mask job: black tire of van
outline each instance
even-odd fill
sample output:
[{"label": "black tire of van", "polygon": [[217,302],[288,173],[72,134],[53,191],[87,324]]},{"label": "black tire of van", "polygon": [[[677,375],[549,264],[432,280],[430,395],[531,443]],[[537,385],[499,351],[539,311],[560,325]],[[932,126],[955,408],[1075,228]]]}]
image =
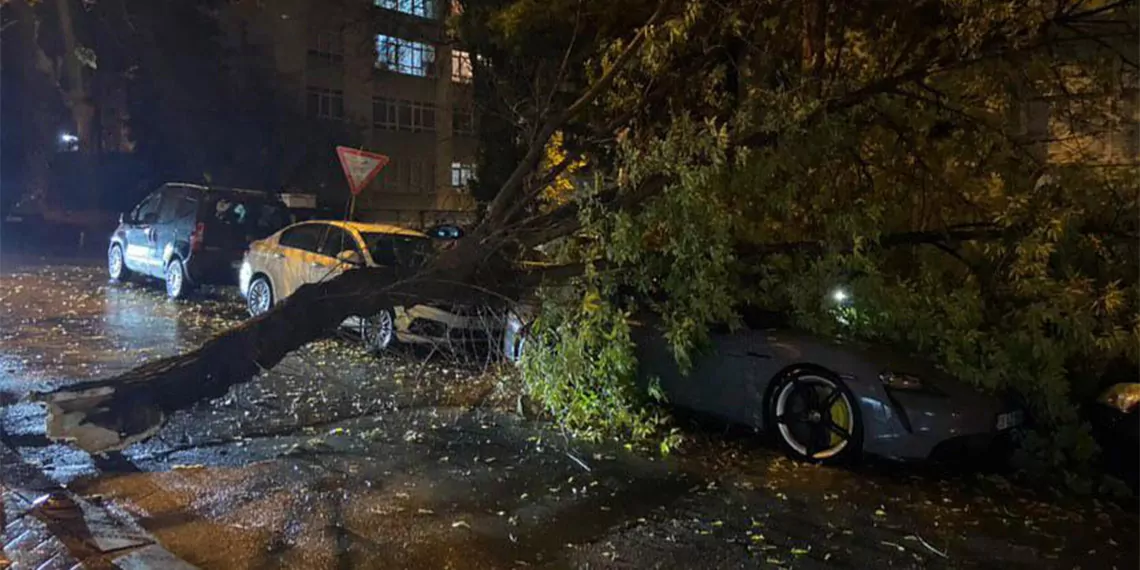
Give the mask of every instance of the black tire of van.
[{"label": "black tire of van", "polygon": [[108,251],[108,273],[111,281],[124,282],[128,281],[133,277],[133,273],[129,270],[125,264],[125,259],[121,245],[117,244],[112,244]]},{"label": "black tire of van", "polygon": [[167,296],[172,299],[182,299],[186,297],[191,289],[191,285],[187,279],[185,268],[181,259],[174,257],[167,264],[164,273],[164,280]]}]

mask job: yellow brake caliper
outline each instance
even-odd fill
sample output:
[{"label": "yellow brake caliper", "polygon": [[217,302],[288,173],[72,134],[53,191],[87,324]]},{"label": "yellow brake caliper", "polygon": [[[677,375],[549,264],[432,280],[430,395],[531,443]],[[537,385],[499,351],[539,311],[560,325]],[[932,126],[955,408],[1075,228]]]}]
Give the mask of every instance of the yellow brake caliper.
[{"label": "yellow brake caliper", "polygon": [[[851,414],[845,402],[844,398],[840,397],[834,402],[829,410],[831,421],[836,425],[851,433]],[[842,442],[843,438],[838,434],[831,430],[830,435],[830,445],[835,446]]]}]

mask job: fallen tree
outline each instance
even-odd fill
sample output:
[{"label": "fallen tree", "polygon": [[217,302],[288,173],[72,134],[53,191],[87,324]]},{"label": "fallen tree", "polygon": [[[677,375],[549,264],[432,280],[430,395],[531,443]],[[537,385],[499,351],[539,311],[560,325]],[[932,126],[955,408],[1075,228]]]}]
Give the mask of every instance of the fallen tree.
[{"label": "fallen tree", "polygon": [[[224,393],[335,326],[344,317],[393,305],[492,293],[510,297],[550,279],[573,280],[552,319],[600,323],[588,332],[599,337],[571,345],[596,348],[614,340],[607,328],[628,306],[582,302],[623,289],[653,300],[681,357],[713,322],[732,321],[735,306],[748,301],[785,310],[805,329],[861,335],[917,348],[965,379],[993,389],[1016,387],[1052,422],[1072,422],[1064,405],[1072,388],[1098,373],[1098,362],[1121,357],[1135,360],[1136,325],[1128,319],[1139,293],[1127,278],[1135,264],[1135,218],[1136,198],[1123,190],[1135,167],[1093,168],[1095,156],[1079,149],[1063,164],[1042,160],[1042,146],[1071,138],[1060,132],[1029,133],[1009,120],[1037,97],[1050,100],[1052,118],[1075,129],[1091,120],[1105,129],[1121,126],[1121,116],[1080,102],[1115,97],[1136,66],[1119,48],[1135,36],[1131,1],[1092,7],[1076,1],[836,3],[824,1],[703,3],[588,2],[556,4],[504,1],[466,11],[475,52],[492,54],[476,73],[520,72],[495,81],[513,99],[493,108],[516,114],[512,164],[485,171],[494,190],[477,228],[419,275],[399,275],[360,270],[302,289],[269,312],[183,356],[153,362],[119,377],[72,386],[38,396],[50,406],[49,434],[97,451],[124,446],[153,432],[169,412]],[[833,308],[820,301],[838,281],[852,288],[861,303],[847,330],[838,331]],[[584,157],[594,178],[574,184],[573,195],[551,204],[543,190]],[[514,261],[532,247],[548,243],[555,267],[522,272]],[[556,367],[547,367],[529,385],[560,381]],[[544,161],[556,132],[564,147],[558,161]],[[566,41],[564,50],[523,49],[549,44],[552,36]],[[630,366],[623,359],[611,381],[621,384]],[[587,334],[571,325],[562,334]]]}]

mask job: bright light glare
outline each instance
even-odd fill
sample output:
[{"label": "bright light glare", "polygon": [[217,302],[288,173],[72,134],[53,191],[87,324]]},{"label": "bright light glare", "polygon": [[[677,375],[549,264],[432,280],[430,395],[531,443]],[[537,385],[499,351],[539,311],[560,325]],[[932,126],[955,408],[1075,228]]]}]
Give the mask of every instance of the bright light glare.
[{"label": "bright light glare", "polygon": [[832,297],[836,303],[841,303],[848,299],[848,294],[842,289],[837,289],[832,293]]},{"label": "bright light glare", "polygon": [[75,135],[67,133],[63,133],[60,137],[61,142],[66,143],[78,142],[78,137]]}]

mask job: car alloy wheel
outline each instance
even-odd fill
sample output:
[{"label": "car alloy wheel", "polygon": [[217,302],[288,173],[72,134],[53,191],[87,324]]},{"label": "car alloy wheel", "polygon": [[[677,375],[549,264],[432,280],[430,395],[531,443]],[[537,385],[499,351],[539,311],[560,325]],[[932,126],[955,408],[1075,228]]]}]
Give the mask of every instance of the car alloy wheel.
[{"label": "car alloy wheel", "polygon": [[807,372],[795,375],[779,384],[774,391],[770,408],[774,426],[784,448],[797,459],[816,462],[837,463],[851,459],[858,454],[862,436],[858,409],[854,406],[854,399],[840,381],[823,374]]},{"label": "car alloy wheel", "polygon": [[166,291],[169,298],[174,299],[182,298],[185,294],[185,289],[186,285],[183,265],[179,259],[173,259],[168,264],[166,268],[165,275]]},{"label": "car alloy wheel", "polygon": [[112,280],[119,281],[124,279],[127,275],[122,249],[119,245],[113,245],[108,252],[108,267],[109,275]]},{"label": "car alloy wheel", "polygon": [[395,329],[392,311],[383,310],[376,314],[365,319],[361,319],[362,323],[361,335],[364,342],[369,351],[378,353],[387,349],[395,342]]},{"label": "car alloy wheel", "polygon": [[273,295],[271,286],[265,277],[256,277],[249,286],[247,293],[247,306],[249,311],[252,316],[257,316],[269,311],[273,304]]}]

